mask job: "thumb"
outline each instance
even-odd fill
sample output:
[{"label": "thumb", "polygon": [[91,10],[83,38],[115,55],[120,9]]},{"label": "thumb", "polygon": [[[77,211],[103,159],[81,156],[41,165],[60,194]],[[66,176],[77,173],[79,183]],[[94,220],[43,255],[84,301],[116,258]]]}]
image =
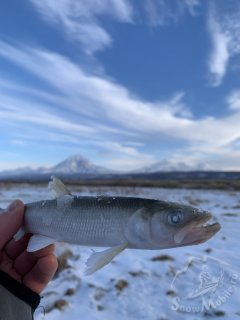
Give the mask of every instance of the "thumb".
[{"label": "thumb", "polygon": [[0,214],[0,250],[5,246],[8,241],[12,238],[19,229],[21,226],[23,222],[24,208],[24,204],[19,200],[15,200],[15,201],[11,203],[9,207]]}]

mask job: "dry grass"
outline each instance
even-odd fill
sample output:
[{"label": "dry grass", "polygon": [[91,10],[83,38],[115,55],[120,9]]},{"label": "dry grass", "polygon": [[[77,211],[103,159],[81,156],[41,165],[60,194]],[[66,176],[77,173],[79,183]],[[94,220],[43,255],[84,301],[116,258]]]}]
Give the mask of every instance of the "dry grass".
[{"label": "dry grass", "polygon": [[69,250],[64,251],[57,259],[58,259],[58,268],[55,274],[55,277],[57,277],[64,269],[68,269],[70,266],[68,262],[68,259],[73,257],[73,255],[72,251],[68,249]]},{"label": "dry grass", "polygon": [[[148,187],[175,188],[198,189],[225,190],[229,190],[240,191],[240,179],[218,179],[214,180],[210,179],[185,179],[167,180],[139,179],[85,179],[83,180],[74,181],[68,180],[64,180],[66,184],[74,185],[78,188],[89,186],[96,187],[126,187]],[[12,181],[10,182],[0,182],[0,188],[5,190],[10,189],[17,184],[26,186],[26,183],[37,185],[46,185],[47,181],[22,182],[16,181]]]},{"label": "dry grass", "polygon": [[173,261],[174,259],[172,256],[165,254],[157,256],[156,256],[151,259],[151,261],[155,261],[153,262],[160,261]]},{"label": "dry grass", "polygon": [[118,293],[122,292],[123,290],[129,286],[129,284],[126,280],[120,279],[122,280],[118,280],[118,281],[115,285],[115,287]]}]

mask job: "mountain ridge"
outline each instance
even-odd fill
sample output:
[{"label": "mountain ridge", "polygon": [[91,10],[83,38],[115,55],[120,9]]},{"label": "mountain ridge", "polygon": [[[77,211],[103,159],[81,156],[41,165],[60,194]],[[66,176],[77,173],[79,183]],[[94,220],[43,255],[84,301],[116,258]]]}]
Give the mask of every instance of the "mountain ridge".
[{"label": "mountain ridge", "polygon": [[48,168],[46,167],[41,167],[34,169],[29,166],[21,167],[16,169],[10,170],[5,170],[0,172],[0,178],[4,177],[8,177],[30,175],[72,175],[76,174],[77,175],[93,176],[115,174],[119,175],[136,174],[146,174],[157,173],[177,172],[206,171],[210,171],[214,170],[207,164],[203,163],[198,163],[195,165],[189,165],[183,162],[176,162],[169,160],[164,160],[157,162],[150,166],[143,167],[136,170],[121,172],[115,171],[95,164],[86,158],[81,155],[76,155],[71,156],[56,164]]},{"label": "mountain ridge", "polygon": [[153,164],[153,165],[140,168],[140,170],[135,172],[141,173],[145,173],[164,172],[169,172],[178,171],[182,172],[193,171],[209,171],[213,170],[210,166],[209,164],[200,162],[193,165],[186,164],[186,163],[182,161],[178,162],[170,161],[172,160],[165,160],[167,159],[160,161]]},{"label": "mountain ridge", "polygon": [[21,167],[16,169],[10,170],[5,170],[0,172],[0,177],[4,176],[17,176],[27,174],[27,175],[32,174],[38,175],[45,174],[63,174],[68,175],[74,174],[92,174],[94,175],[111,173],[112,171],[104,167],[96,165],[89,160],[84,157],[80,155],[74,155],[67,158],[55,165],[49,168],[44,167],[40,167],[35,169],[29,166]]}]

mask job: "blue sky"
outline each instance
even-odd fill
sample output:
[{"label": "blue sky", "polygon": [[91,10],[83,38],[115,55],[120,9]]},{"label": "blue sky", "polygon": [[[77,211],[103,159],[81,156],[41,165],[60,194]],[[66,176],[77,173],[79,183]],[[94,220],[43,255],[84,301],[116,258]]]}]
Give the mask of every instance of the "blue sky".
[{"label": "blue sky", "polygon": [[0,146],[1,150],[0,170],[29,165],[34,167],[52,165],[73,154],[81,154],[97,164],[120,170],[132,170],[166,159],[176,163],[183,161],[191,166],[201,163],[207,164],[213,169],[240,170],[240,1],[162,0],[87,0],[83,1],[67,0],[29,0],[23,1],[9,0],[0,2],[0,122],[1,131]]}]

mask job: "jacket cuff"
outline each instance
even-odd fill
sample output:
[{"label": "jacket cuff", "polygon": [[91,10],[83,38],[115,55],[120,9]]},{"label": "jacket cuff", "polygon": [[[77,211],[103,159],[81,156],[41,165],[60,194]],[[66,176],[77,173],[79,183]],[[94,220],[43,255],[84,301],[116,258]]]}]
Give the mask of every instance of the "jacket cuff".
[{"label": "jacket cuff", "polygon": [[31,307],[34,312],[36,308],[37,308],[40,302],[41,296],[36,293],[10,276],[6,273],[1,270],[0,271],[0,284],[17,297],[22,300],[26,303]]}]

